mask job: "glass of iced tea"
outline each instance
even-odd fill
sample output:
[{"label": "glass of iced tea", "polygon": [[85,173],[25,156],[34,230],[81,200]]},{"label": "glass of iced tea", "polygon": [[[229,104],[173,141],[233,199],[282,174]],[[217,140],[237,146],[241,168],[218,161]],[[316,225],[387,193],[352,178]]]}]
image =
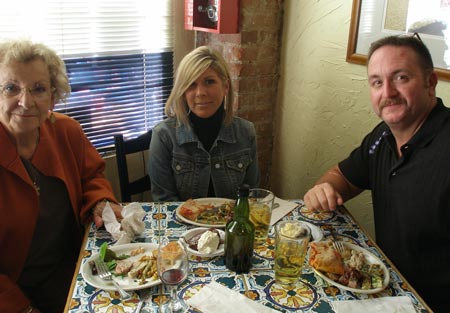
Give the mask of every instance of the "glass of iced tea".
[{"label": "glass of iced tea", "polygon": [[249,216],[250,221],[252,222],[255,228],[255,245],[263,244],[266,240],[268,236],[270,225],[271,216],[275,197],[273,193],[269,190],[256,188],[257,189],[250,189],[249,198],[250,213]]},{"label": "glass of iced tea", "polygon": [[274,263],[275,279],[277,283],[281,285],[292,286],[297,285],[299,282],[310,238],[310,230],[306,223],[295,220],[285,220],[276,224],[275,229],[276,233],[275,242],[275,256]]}]

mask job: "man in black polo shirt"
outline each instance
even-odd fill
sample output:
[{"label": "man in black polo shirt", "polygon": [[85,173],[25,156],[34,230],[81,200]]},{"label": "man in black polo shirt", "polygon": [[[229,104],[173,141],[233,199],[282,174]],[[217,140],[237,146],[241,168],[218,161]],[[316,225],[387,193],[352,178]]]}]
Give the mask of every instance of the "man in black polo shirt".
[{"label": "man in black polo shirt", "polygon": [[304,196],[306,207],[315,210],[333,210],[365,189],[372,191],[377,243],[432,309],[436,312],[449,312],[450,272],[450,111],[436,95],[437,75],[434,71],[430,53],[418,36],[404,37],[391,36],[376,41],[371,46],[368,57],[368,79],[373,110],[383,120],[363,140],[361,145],[352,152],[349,157],[327,171]]}]

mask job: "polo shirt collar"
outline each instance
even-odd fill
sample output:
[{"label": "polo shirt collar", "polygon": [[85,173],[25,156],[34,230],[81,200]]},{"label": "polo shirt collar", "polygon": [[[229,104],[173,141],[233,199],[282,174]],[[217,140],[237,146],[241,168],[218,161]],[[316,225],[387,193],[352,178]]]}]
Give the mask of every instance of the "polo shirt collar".
[{"label": "polo shirt collar", "polygon": [[[418,147],[424,147],[430,143],[436,135],[444,122],[450,117],[450,109],[444,106],[441,98],[437,98],[437,102],[435,106],[430,113],[423,124],[418,131],[403,147],[407,146],[409,153]],[[396,151],[396,142],[388,126],[384,123],[384,131],[382,136],[385,137],[390,147],[394,151]]]},{"label": "polo shirt collar", "polygon": [[417,147],[424,147],[431,142],[447,119],[450,118],[450,110],[446,107],[444,105],[441,99],[437,97],[437,103],[419,130],[410,140],[408,144]]}]

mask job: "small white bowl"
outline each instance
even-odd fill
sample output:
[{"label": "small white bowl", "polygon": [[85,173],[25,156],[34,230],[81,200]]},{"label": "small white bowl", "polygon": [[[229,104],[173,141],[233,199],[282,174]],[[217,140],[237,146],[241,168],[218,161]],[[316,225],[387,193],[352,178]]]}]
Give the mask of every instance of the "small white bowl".
[{"label": "small white bowl", "polygon": [[[224,254],[224,244],[225,234],[224,230],[216,229],[218,231],[221,243],[220,242],[219,246],[217,250],[213,252],[208,254],[206,253],[201,253],[198,251],[190,248],[188,244],[186,243],[186,248],[188,252],[194,255],[202,257],[212,257],[219,256]],[[211,228],[205,228],[201,227],[203,228],[194,228],[189,230],[182,234],[180,240],[184,239],[185,243],[193,237],[198,234],[206,231],[210,229]]]}]

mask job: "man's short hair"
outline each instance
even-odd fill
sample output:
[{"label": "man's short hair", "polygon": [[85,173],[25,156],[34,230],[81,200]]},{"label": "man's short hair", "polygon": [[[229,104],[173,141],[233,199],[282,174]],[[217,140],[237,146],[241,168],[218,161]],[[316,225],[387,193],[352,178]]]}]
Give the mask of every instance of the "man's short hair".
[{"label": "man's short hair", "polygon": [[409,35],[389,36],[380,39],[372,43],[369,50],[368,55],[368,62],[369,62],[374,52],[380,48],[386,46],[404,47],[408,47],[412,49],[417,55],[421,66],[424,71],[433,71],[434,67],[431,55],[427,47],[422,41],[417,33],[413,33],[415,34]]}]

